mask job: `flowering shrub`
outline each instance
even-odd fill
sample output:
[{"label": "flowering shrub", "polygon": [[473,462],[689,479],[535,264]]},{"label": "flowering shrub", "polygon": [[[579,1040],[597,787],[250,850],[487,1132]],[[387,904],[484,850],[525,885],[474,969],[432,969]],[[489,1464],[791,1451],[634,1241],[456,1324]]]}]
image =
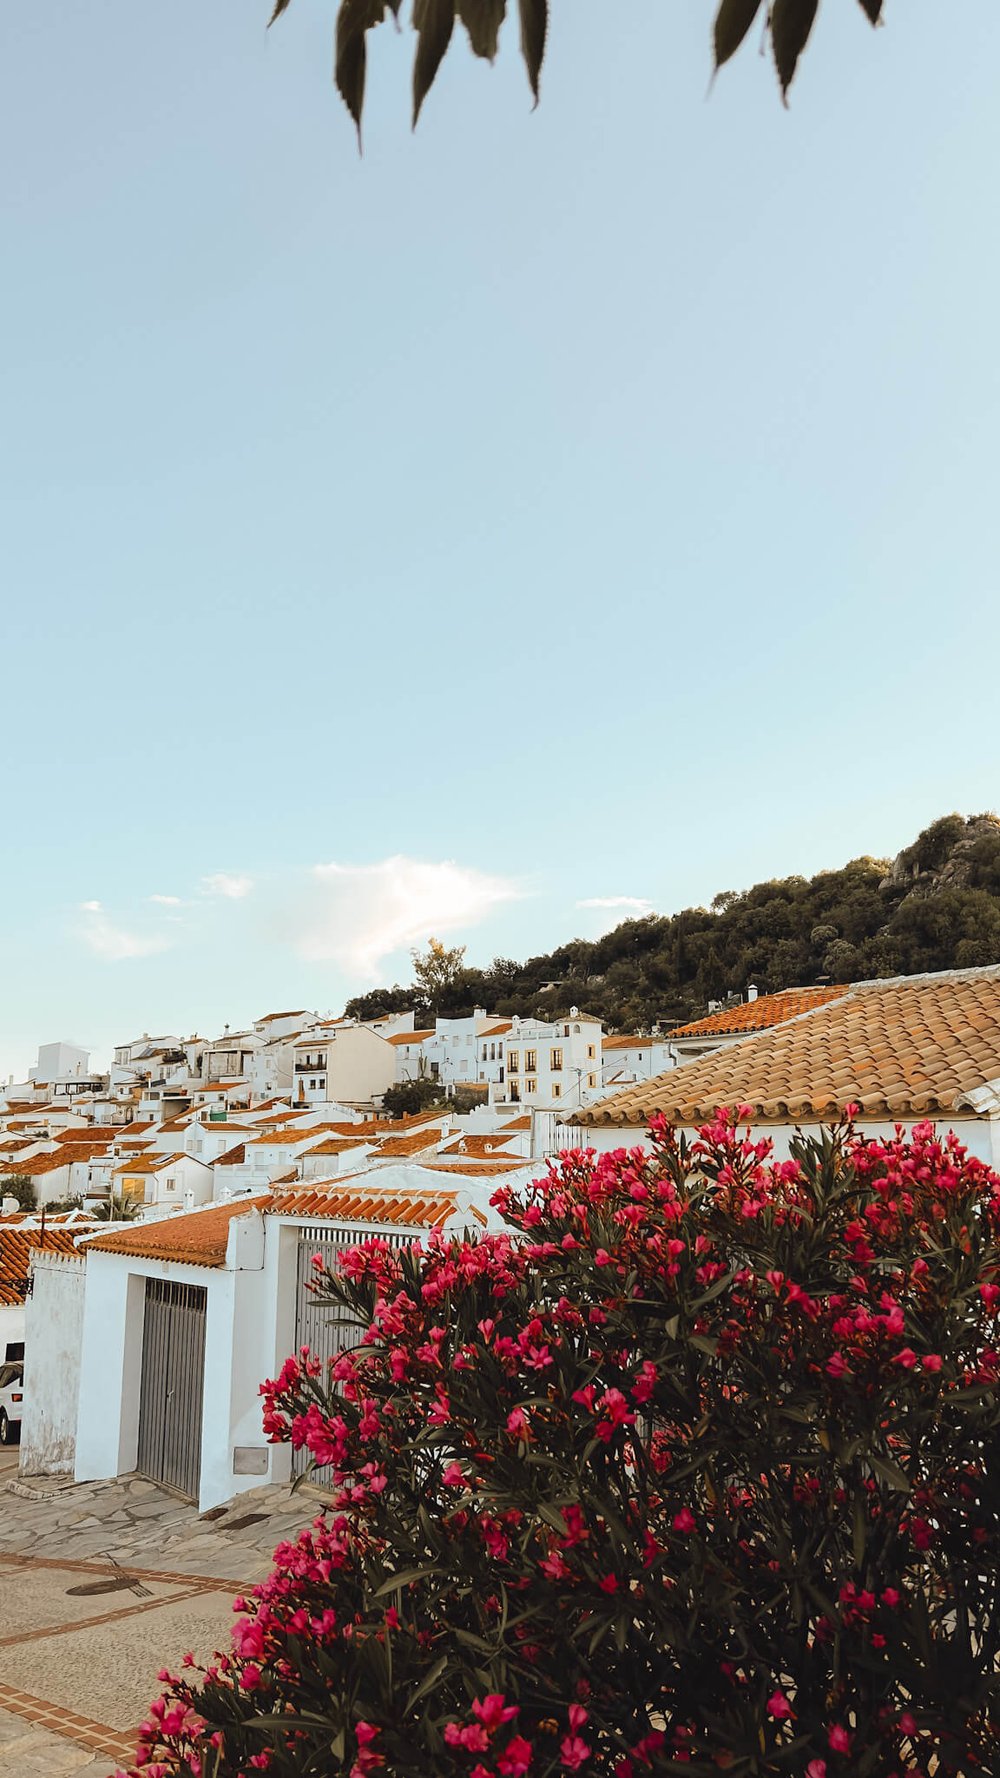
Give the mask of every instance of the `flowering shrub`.
[{"label": "flowering shrub", "polygon": [[320,1288],[359,1319],[359,1345],[325,1370],[305,1351],[264,1387],[267,1432],[308,1450],[335,1490],[335,1505],[277,1553],[272,1574],[238,1610],[233,1653],[173,1677],[143,1728],[138,1764],[155,1778],[272,1772],[425,1778],[543,1778],[562,1773],[638,1778],[660,1773],[921,1776],[1000,1771],[1000,1411],[1000,1179],[927,1124],[882,1143],[862,1141],[849,1123],[796,1145],[784,1162],[724,1112],[690,1145],[654,1121],[651,1150],[566,1154],[520,1198],[503,1188],[494,1199],[516,1232],[398,1252],[375,1240],[349,1254]]}]

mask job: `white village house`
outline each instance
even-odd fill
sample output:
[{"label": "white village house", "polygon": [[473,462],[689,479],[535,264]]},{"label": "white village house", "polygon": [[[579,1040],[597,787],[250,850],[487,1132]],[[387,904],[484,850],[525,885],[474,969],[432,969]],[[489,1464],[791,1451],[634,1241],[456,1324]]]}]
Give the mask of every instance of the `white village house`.
[{"label": "white village house", "polygon": [[727,1044],[586,1109],[564,1130],[567,1143],[605,1150],[644,1142],[648,1117],[658,1112],[688,1131],[710,1120],[718,1107],[750,1106],[754,1130],[773,1139],[777,1158],[784,1158],[796,1129],[814,1130],[837,1118],[848,1101],[858,1104],[858,1130],[876,1138],[928,1118],[956,1131],[972,1153],[994,1166],[1000,1165],[1000,965],[861,983],[830,991],[830,997],[779,1024]]},{"label": "white village house", "polygon": [[[333,1261],[337,1251],[375,1233],[399,1245],[431,1233],[484,1227],[496,1218],[487,1203],[497,1163],[481,1181],[403,1163],[337,1180],[309,1182],[102,1235],[86,1243],[86,1276],[76,1402],[70,1404],[62,1375],[59,1415],[50,1389],[46,1398],[48,1445],[65,1455],[70,1440],[77,1481],[107,1478],[137,1470],[196,1500],[202,1512],[266,1481],[286,1482],[294,1470],[291,1447],[265,1443],[261,1424],[260,1381],[275,1374],[288,1354],[307,1344],[323,1357],[337,1351],[344,1332],[305,1290],[316,1252]],[[27,1382],[55,1374],[49,1345],[65,1341],[64,1322],[78,1311],[75,1287],[58,1330],[41,1336]],[[508,1160],[502,1170],[527,1175],[524,1161]]]}]

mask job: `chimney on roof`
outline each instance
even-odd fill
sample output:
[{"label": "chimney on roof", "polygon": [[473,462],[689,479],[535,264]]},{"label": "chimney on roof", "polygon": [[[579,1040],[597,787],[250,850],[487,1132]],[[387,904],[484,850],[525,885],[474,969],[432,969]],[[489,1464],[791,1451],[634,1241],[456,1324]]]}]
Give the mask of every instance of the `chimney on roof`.
[{"label": "chimney on roof", "polygon": [[747,990],[747,999],[748,1003],[754,1002],[758,997],[758,990],[755,984],[749,984]]}]

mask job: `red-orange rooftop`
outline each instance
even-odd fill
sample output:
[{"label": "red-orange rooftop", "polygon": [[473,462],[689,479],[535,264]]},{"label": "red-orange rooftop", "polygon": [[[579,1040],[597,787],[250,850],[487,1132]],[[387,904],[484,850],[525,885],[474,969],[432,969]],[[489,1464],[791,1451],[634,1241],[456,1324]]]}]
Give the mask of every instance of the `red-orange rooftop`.
[{"label": "red-orange rooftop", "polygon": [[[711,1015],[671,1029],[666,1039],[708,1036],[740,1035],[767,1029],[840,998],[849,992],[849,984],[789,988],[772,994],[760,995],[755,999],[733,1006]],[[605,1040],[605,1047],[621,1047],[621,1040]],[[643,1040],[634,1038],[633,1043],[637,1044]]]}]

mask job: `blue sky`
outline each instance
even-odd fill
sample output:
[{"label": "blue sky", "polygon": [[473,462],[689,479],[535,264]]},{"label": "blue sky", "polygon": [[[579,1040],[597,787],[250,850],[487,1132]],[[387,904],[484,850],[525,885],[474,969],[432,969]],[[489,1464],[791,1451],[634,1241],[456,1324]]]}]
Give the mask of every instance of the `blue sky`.
[{"label": "blue sky", "polygon": [[510,23],[492,71],[456,40],[414,137],[407,126],[412,34],[383,28],[373,43],[363,159],[331,82],[331,0],[298,0],[268,34],[265,4],[31,1],[0,25],[3,361],[0,496],[3,831],[0,1075],[23,1073],[41,1039],[107,1045],[143,1029],[210,1030],[286,1004],[335,1008],[357,987],[407,976],[409,943],[440,931],[478,960],[529,953],[609,924],[617,897],[669,911],[756,880],[894,851],[939,812],[996,806],[996,456],[1000,8],[967,0],[958,30],[939,0],[886,0],[887,28],[874,33],[850,0],[826,0],[786,112],[752,44],[707,93],[709,4],[556,0],[541,106],[533,114]]}]

